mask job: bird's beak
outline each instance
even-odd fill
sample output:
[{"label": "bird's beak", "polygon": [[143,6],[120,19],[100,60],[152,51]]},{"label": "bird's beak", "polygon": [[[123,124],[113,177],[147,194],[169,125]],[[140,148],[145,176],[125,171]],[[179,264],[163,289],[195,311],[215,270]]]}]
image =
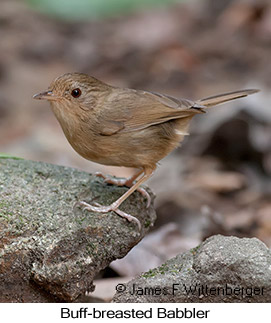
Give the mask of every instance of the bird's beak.
[{"label": "bird's beak", "polygon": [[34,99],[43,100],[55,101],[59,99],[59,97],[54,94],[53,93],[52,91],[48,90],[49,91],[42,92],[34,95],[33,97]]}]

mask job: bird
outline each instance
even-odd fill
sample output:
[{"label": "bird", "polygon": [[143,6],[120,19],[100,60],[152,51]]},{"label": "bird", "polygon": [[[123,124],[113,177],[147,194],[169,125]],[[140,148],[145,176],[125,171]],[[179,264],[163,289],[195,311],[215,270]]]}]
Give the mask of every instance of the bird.
[{"label": "bird", "polygon": [[82,73],[73,72],[64,74],[56,78],[50,85],[48,90],[34,95],[33,99],[48,100],[55,115],[68,141],[75,151],[84,158],[103,165],[132,167],[138,169],[134,176],[127,179],[112,179],[100,173],[96,175],[101,177],[108,183],[119,186],[125,186],[129,188],[126,192],[110,205],[104,206],[97,203],[92,205],[83,201],[78,202],[80,206],[89,211],[106,213],[112,211],[129,221],[135,221],[141,229],[141,224],[137,217],[120,210],[120,205],[137,189],[147,200],[147,206],[150,206],[151,198],[145,189],[140,186],[152,176],[157,166],[158,162],[179,146],[188,132],[189,123],[194,116],[205,113],[207,108],[256,93],[258,89],[246,89],[216,95],[197,100],[180,99],[167,95],[148,91],[117,87],[107,84],[89,75]]}]

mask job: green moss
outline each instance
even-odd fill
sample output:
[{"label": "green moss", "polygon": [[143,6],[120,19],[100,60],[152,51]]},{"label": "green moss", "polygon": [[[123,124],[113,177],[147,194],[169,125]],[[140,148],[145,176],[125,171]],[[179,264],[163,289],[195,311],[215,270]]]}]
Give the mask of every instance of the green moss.
[{"label": "green moss", "polygon": [[0,218],[2,218],[8,221],[9,219],[9,217],[7,215],[3,214],[0,213]]},{"label": "green moss", "polygon": [[168,264],[166,263],[154,269],[152,269],[147,272],[142,274],[141,277],[145,278],[149,278],[154,277],[157,275],[163,275],[171,273],[172,274],[179,274],[179,272],[181,272],[183,268],[182,264]]},{"label": "green moss", "polygon": [[9,214],[10,216],[11,214],[8,210],[8,209],[10,205],[7,201],[0,201],[0,217],[8,221],[10,220]]},{"label": "green moss", "polygon": [[145,228],[149,228],[151,224],[151,221],[146,219],[144,223]]},{"label": "green moss", "polygon": [[155,277],[157,274],[156,270],[150,269],[149,271],[141,275],[142,277],[146,278]]},{"label": "green moss", "polygon": [[200,247],[200,245],[196,247],[191,249],[190,252],[194,255],[196,255],[197,252]]},{"label": "green moss", "polygon": [[19,160],[23,160],[23,158],[15,156],[12,156],[4,153],[0,153],[0,159],[10,159]]},{"label": "green moss", "polygon": [[160,267],[158,267],[159,272],[164,272],[169,270],[169,268],[166,264],[162,264]]},{"label": "green moss", "polygon": [[0,201],[0,208],[5,208],[9,207],[9,203],[5,201]]}]

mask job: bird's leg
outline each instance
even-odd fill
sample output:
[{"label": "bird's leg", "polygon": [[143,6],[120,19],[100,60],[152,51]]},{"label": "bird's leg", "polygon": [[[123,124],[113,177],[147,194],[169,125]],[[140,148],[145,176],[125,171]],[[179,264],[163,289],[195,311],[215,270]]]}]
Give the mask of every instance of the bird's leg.
[{"label": "bird's leg", "polygon": [[[143,168],[136,173],[134,175],[127,179],[115,179],[108,177],[104,175],[100,172],[95,173],[96,176],[98,177],[102,177],[105,181],[106,183],[118,186],[125,186],[129,187],[129,188],[133,186],[134,182],[144,171]],[[139,192],[147,199],[147,207],[149,207],[151,202],[151,200],[150,196],[146,190],[144,188],[138,187],[137,190]]]},{"label": "bird's leg", "polygon": [[139,228],[140,229],[141,229],[141,225],[138,219],[137,218],[118,209],[121,204],[143,183],[152,176],[153,173],[156,167],[156,166],[152,168],[147,168],[143,170],[144,175],[126,192],[118,199],[110,205],[108,206],[94,206],[82,201],[78,203],[84,208],[82,209],[97,212],[102,212],[100,213],[113,211],[122,217],[127,219],[129,222],[134,221],[138,224]]}]

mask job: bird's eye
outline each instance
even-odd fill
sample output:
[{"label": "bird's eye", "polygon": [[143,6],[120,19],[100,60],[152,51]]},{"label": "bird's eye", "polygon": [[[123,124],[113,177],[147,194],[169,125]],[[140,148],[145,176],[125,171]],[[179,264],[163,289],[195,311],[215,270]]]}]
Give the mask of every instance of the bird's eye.
[{"label": "bird's eye", "polygon": [[78,88],[74,89],[73,89],[71,93],[71,95],[75,98],[77,98],[81,96],[81,90]]}]

